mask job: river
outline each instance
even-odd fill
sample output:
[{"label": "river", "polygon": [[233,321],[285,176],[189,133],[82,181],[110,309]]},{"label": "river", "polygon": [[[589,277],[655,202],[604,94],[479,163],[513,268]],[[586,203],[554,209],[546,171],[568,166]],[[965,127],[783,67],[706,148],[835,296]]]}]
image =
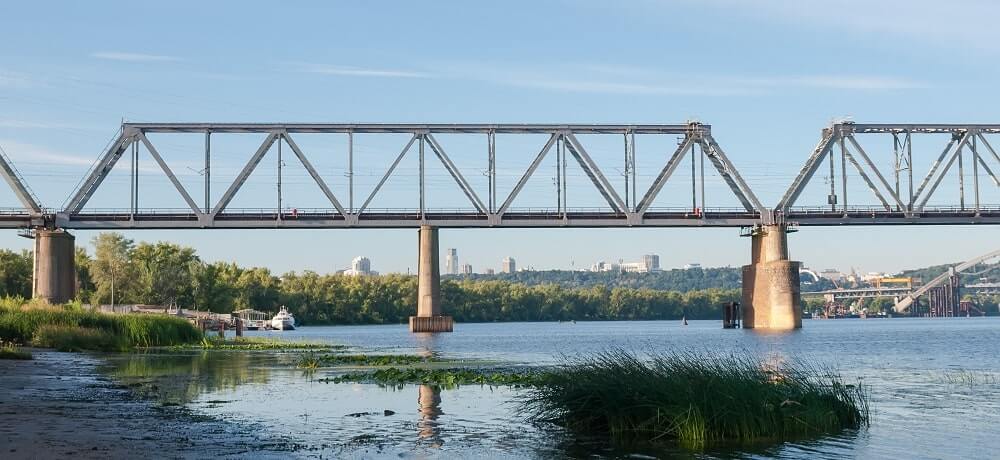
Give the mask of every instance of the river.
[{"label": "river", "polygon": [[[706,458],[991,458],[1000,445],[1000,317],[987,318],[828,320],[806,320],[802,330],[784,333],[721,329],[719,321],[691,321],[687,327],[676,321],[458,324],[452,334],[412,335],[403,325],[375,326],[303,327],[296,331],[250,333],[256,335],[339,343],[385,353],[430,352],[445,358],[484,359],[513,364],[542,365],[555,363],[564,358],[618,348],[644,353],[680,350],[714,353],[743,350],[832,367],[849,380],[859,379],[872,390],[873,421],[869,428],[816,439],[755,447],[719,447],[703,453]],[[580,457],[593,453],[610,457],[640,454],[661,457],[691,457],[691,452],[678,449],[633,452],[618,451],[595,441],[574,439],[554,427],[529,424],[516,414],[517,389],[470,386],[444,390],[414,384],[391,389],[369,384],[335,384],[318,381],[328,370],[307,374],[286,364],[295,357],[285,354],[207,353],[166,355],[134,355],[112,358],[118,377],[164,375],[160,397],[173,398],[201,414],[252,424],[271,437],[296,440],[303,446],[292,455],[308,457],[488,457],[531,458]]]}]

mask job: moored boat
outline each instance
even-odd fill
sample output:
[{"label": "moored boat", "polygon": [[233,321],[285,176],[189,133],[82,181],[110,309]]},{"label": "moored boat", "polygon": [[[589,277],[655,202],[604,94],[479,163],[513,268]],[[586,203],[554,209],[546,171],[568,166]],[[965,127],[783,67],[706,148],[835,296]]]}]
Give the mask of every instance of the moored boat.
[{"label": "moored boat", "polygon": [[278,330],[295,330],[295,320],[293,315],[289,313],[286,307],[282,306],[279,312],[271,319],[271,328]]}]

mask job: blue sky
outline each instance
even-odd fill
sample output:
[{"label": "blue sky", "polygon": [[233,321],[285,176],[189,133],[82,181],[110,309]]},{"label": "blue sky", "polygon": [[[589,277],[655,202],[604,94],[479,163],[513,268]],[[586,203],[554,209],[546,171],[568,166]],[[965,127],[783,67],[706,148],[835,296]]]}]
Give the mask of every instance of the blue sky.
[{"label": "blue sky", "polygon": [[[60,207],[122,121],[191,121],[662,123],[704,121],[764,203],[775,204],[831,120],[850,119],[861,122],[999,122],[997,81],[1000,34],[994,24],[1000,5],[984,1],[692,1],[326,2],[278,5],[273,2],[14,2],[4,5],[0,29],[0,143],[47,207]],[[644,253],[659,253],[666,268],[697,261],[707,266],[742,265],[749,259],[749,245],[735,230],[442,230],[442,248],[452,247],[477,270],[497,268],[505,255],[535,269],[585,267],[598,260],[639,260]],[[346,267],[353,255],[367,255],[379,271],[406,271],[416,265],[416,231],[222,231],[128,232],[137,240],[169,240],[195,247],[204,258],[267,266],[279,272],[306,269],[327,272]],[[988,227],[807,228],[790,237],[792,255],[811,267],[884,271],[966,259],[995,248],[999,231]],[[154,140],[193,195],[199,196],[198,138]],[[359,194],[364,196],[406,139],[373,139],[359,148]],[[302,140],[303,147],[342,197],[345,160],[341,140]],[[221,140],[214,190],[222,191],[252,151],[253,140]],[[242,207],[273,207],[275,162],[266,159],[237,200]],[[142,173],[143,205],[183,206],[147,158]],[[542,143],[526,139],[501,148],[501,172],[507,188]],[[405,161],[378,206],[397,207],[410,204],[415,163]],[[639,174],[646,185],[666,156],[670,140],[639,146]],[[304,208],[317,198],[300,167],[289,165],[287,201]],[[481,170],[484,152],[475,142],[455,139],[447,149],[460,167]],[[91,207],[127,207],[127,177],[112,177]],[[435,202],[450,207],[456,192],[441,169],[428,172]],[[551,178],[542,174],[525,189],[525,205],[553,202]],[[574,206],[600,205],[579,175],[571,175]],[[920,146],[919,177],[945,142],[932,138]],[[596,140],[592,152],[609,171],[621,154]],[[714,178],[708,184],[710,200],[720,206],[734,202]],[[666,188],[663,205],[684,204],[683,181]],[[823,185],[820,178],[799,204],[823,204]],[[981,176],[984,203],[1000,204],[1000,191]],[[11,232],[0,234],[0,247],[23,248],[29,243]],[[12,194],[0,188],[0,208],[16,204]],[[875,203],[863,187],[848,195]],[[876,151],[877,162],[887,169],[891,157]],[[88,242],[94,233],[80,231],[77,241]],[[940,198],[942,204],[957,201],[951,191]],[[469,179],[482,188],[483,178]]]}]

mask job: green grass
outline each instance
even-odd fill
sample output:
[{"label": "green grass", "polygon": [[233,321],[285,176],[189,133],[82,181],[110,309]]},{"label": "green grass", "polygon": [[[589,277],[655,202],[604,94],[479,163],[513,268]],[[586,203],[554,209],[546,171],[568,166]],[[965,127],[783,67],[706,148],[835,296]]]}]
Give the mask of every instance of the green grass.
[{"label": "green grass", "polygon": [[843,383],[838,376],[797,363],[772,364],[757,356],[745,353],[719,357],[687,353],[656,355],[646,360],[624,351],[610,351],[592,357],[573,360],[546,373],[541,384],[532,387],[522,396],[520,410],[531,421],[553,422],[581,435],[604,437],[617,444],[677,443],[696,450],[717,443],[750,443],[800,438],[865,426],[869,423],[868,395],[865,387]]},{"label": "green grass", "polygon": [[354,382],[396,386],[407,384],[416,384],[433,385],[450,388],[462,385],[519,386],[533,385],[538,383],[542,374],[530,372],[519,372],[499,370],[465,369],[443,369],[401,368],[392,367],[369,372],[348,373],[322,381],[332,383]]},{"label": "green grass", "polygon": [[[33,343],[37,340],[57,347],[62,344],[75,349],[77,345],[96,350],[125,349],[140,347],[165,346],[199,342],[202,338],[202,333],[184,319],[163,315],[141,314],[117,315],[85,310],[77,305],[53,306],[41,301],[34,300],[26,303],[19,299],[5,298],[0,300],[0,340],[23,344]],[[97,339],[97,334],[103,335],[106,339]]]},{"label": "green grass", "polygon": [[317,357],[323,366],[384,366],[409,365],[430,362],[437,362],[437,359],[428,357],[429,358],[413,355],[377,355],[355,354],[330,354]]},{"label": "green grass", "polygon": [[15,343],[5,343],[0,340],[0,360],[31,360],[33,357],[31,353],[20,349]]}]

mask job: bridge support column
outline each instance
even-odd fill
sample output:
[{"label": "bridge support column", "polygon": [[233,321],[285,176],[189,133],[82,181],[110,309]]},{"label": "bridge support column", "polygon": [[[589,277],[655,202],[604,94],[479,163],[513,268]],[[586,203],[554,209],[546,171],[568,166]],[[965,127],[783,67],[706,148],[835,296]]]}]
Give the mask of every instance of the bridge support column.
[{"label": "bridge support column", "polygon": [[76,281],[74,236],[64,230],[58,230],[37,229],[35,235],[33,282],[33,297],[45,299],[51,303],[64,303],[74,299],[76,295]]},{"label": "bridge support column", "polygon": [[418,286],[417,315],[409,317],[410,332],[453,332],[453,318],[442,314],[440,290],[440,276],[438,227],[422,226],[419,231],[418,272]]},{"label": "bridge support column", "polygon": [[801,328],[801,298],[799,272],[800,262],[788,261],[787,230],[786,225],[766,225],[755,228],[752,234],[752,264],[742,267],[742,307],[744,328],[780,329],[792,329]]}]

